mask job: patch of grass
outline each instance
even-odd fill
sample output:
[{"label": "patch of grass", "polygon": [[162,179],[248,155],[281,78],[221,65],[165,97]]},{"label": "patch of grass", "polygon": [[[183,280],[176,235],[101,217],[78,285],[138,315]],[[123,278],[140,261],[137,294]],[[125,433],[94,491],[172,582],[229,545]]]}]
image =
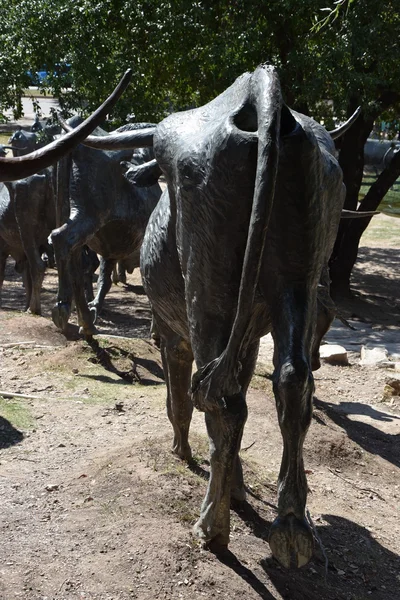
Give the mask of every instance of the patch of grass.
[{"label": "patch of grass", "polygon": [[8,145],[8,141],[10,137],[12,134],[12,132],[1,132],[0,135],[0,144],[3,145]]},{"label": "patch of grass", "polygon": [[193,505],[195,504],[190,504],[186,498],[173,498],[173,500],[170,504],[168,514],[175,514],[178,518],[181,523],[188,525],[194,525],[198,518],[199,514],[199,506]]},{"label": "patch of grass", "polygon": [[208,459],[209,453],[209,441],[207,437],[193,432],[190,435],[190,441],[192,449],[193,455],[193,460],[198,462],[198,464],[204,463],[204,459]]},{"label": "patch of grass", "polygon": [[62,395],[77,394],[76,398],[87,404],[95,404],[112,405],[118,401],[124,401],[128,398],[143,393],[146,387],[146,396],[157,392],[145,386],[129,383],[116,374],[106,369],[96,361],[96,356],[92,349],[82,341],[61,349],[54,353],[47,362],[46,368],[54,374],[56,380],[60,382],[66,393]]},{"label": "patch of grass", "polygon": [[390,217],[383,215],[374,217],[361,238],[360,245],[373,246],[378,245],[383,242],[385,246],[394,247],[398,247],[400,244],[400,220],[396,218]]},{"label": "patch of grass", "polygon": [[200,463],[205,462],[198,456],[198,463],[194,462],[194,466],[190,466],[166,449],[172,441],[172,431],[171,436],[155,439],[149,439],[145,441],[142,450],[142,459],[148,468],[153,469],[157,474],[157,486],[158,492],[154,495],[153,504],[160,512],[174,517],[185,525],[193,525],[198,518],[200,503],[205,491],[205,477],[202,477]]},{"label": "patch of grass", "polygon": [[271,376],[274,369],[272,363],[262,363],[258,362],[250,384],[252,388],[263,391],[272,391],[272,387]]},{"label": "patch of grass", "polygon": [[26,312],[22,311],[18,312],[17,311],[9,312],[5,311],[0,313],[0,322],[15,319],[19,317],[26,317]]},{"label": "patch of grass", "polygon": [[[199,482],[203,481],[203,477],[195,472],[195,469],[191,469],[187,463],[179,458],[169,450],[165,450],[172,444],[173,434],[171,427],[171,433],[161,439],[157,438],[145,439],[143,447],[143,459],[148,467],[161,474],[183,477],[188,480]],[[206,462],[208,462],[208,439],[199,435],[195,434],[190,436],[190,440],[193,453],[192,465],[199,468]]]},{"label": "patch of grass", "polygon": [[271,383],[266,377],[255,374],[252,379],[251,382],[251,388],[262,391],[267,391],[271,389]]},{"label": "patch of grass", "polygon": [[35,420],[30,411],[24,403],[15,399],[6,399],[0,396],[0,416],[8,421],[17,429],[22,429],[24,430],[33,428],[35,424]]}]

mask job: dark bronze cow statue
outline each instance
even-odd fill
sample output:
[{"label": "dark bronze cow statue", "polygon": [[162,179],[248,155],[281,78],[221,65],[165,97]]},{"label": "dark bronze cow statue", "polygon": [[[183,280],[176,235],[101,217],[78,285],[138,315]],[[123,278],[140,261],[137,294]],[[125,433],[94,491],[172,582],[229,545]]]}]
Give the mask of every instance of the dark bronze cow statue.
[{"label": "dark bronze cow statue", "polygon": [[[94,324],[112,283],[112,270],[119,260],[124,261],[127,267],[140,267],[140,248],[149,218],[161,195],[161,189],[158,183],[150,187],[139,187],[135,182],[135,168],[146,160],[142,150],[132,156],[133,149],[109,153],[80,145],[71,153],[68,165],[59,165],[58,181],[59,203],[67,205],[67,211],[61,226],[53,230],[50,237],[53,245],[59,278],[57,302],[52,311],[52,318],[57,327],[65,332],[74,298],[81,332],[88,338],[97,332]],[[96,297],[88,304],[82,283],[84,278],[81,249],[84,244],[101,257]],[[129,126],[141,138],[141,132],[149,130],[146,123],[143,127]],[[68,124],[63,121],[63,126],[69,132],[78,121],[73,117]],[[108,135],[99,129],[94,133]]]},{"label": "dark bronze cow statue", "polygon": [[[338,228],[345,192],[332,138],[340,135],[351,125],[351,120],[331,134],[310,118],[289,109],[282,100],[279,80],[273,67],[261,66],[253,73],[244,73],[222,94],[203,107],[170,115],[153,130],[155,161],[149,164],[145,180],[158,175],[160,168],[168,184],[149,221],[141,251],[142,281],[150,300],[161,340],[161,350],[168,391],[167,408],[174,432],[173,450],[186,461],[192,457],[188,439],[193,404],[204,413],[210,441],[211,473],[206,495],[194,531],[201,539],[217,548],[229,543],[231,499],[244,500],[245,492],[239,450],[247,414],[246,393],[255,367],[260,337],[271,331],[275,342],[273,386],[284,447],[278,486],[278,515],[270,530],[270,543],[273,554],[284,566],[307,564],[313,552],[313,536],[305,517],[307,484],[303,461],[303,444],[311,419],[314,384],[312,368],[318,368],[318,345],[333,317],[332,311],[317,308],[317,289],[328,286],[326,268]],[[116,138],[117,147],[129,146],[129,138]],[[192,378],[193,359],[198,369]]]},{"label": "dark bronze cow statue", "polygon": [[[102,121],[128,85],[131,75],[129,70],[116,89],[106,102],[86,121],[80,127],[63,138],[38,151],[28,154],[30,147],[24,148],[24,141],[19,145],[18,158],[5,158],[4,146],[0,146],[0,180],[6,183],[0,183],[0,292],[3,284],[6,260],[10,253],[15,259],[17,270],[22,273],[26,295],[26,309],[39,315],[41,311],[40,294],[45,268],[45,264],[41,257],[43,251],[48,250],[47,237],[56,224],[53,173],[51,169],[43,169],[70,151],[81,141]],[[20,130],[21,135],[26,133]],[[12,149],[16,152],[13,144]]]}]

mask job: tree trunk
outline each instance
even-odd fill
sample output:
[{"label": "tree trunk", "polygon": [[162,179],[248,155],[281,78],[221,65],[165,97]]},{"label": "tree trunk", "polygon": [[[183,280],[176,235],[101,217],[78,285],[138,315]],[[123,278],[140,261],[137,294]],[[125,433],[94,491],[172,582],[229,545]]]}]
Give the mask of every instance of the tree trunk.
[{"label": "tree trunk", "polygon": [[[364,145],[373,126],[374,118],[370,116],[366,118],[362,112],[353,125],[343,137],[339,157],[339,163],[343,172],[343,180],[346,187],[346,196],[343,208],[350,210],[357,211],[359,191],[362,183],[364,162]],[[358,242],[354,247],[351,229],[354,220],[341,220],[335,244],[330,261],[331,292],[333,297],[350,296],[350,274],[357,256]],[[355,107],[353,101],[350,112]]]},{"label": "tree trunk", "polygon": [[[340,150],[339,162],[343,172],[343,178],[346,189],[346,196],[344,208],[351,210],[357,210],[359,192],[362,182],[364,162],[364,145],[373,127],[374,122],[382,112],[399,100],[399,93],[388,90],[383,92],[375,105],[375,110],[366,114],[363,110],[355,122],[342,138]],[[331,292],[333,297],[351,296],[350,287],[350,276],[357,257],[359,241],[363,232],[371,219],[341,220],[337,237],[330,261]],[[393,159],[389,168],[389,172],[384,175],[386,169],[371,188],[358,210],[375,210],[395,180],[396,167]],[[348,115],[352,114],[359,104],[358,98],[352,98],[349,104]],[[388,184],[394,178],[393,182]]]},{"label": "tree trunk", "polygon": [[[331,289],[333,297],[336,297],[350,294],[350,278],[352,270],[357,258],[359,243],[362,235],[373,217],[349,219],[346,224],[346,229],[341,241],[340,251],[335,262],[331,259],[331,273],[336,275],[335,283]],[[360,204],[357,212],[376,210],[384,197],[400,175],[400,151],[397,151],[389,164],[382,172],[378,178],[371,186],[368,192]]]}]

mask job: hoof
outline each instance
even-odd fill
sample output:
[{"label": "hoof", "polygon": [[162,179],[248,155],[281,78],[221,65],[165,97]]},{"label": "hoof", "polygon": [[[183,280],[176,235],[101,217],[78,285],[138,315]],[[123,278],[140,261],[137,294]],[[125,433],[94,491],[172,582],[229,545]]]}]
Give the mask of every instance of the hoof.
[{"label": "hoof", "polygon": [[53,322],[61,331],[65,331],[67,327],[70,314],[71,310],[71,306],[67,303],[60,302],[52,308],[52,318]]},{"label": "hoof", "polygon": [[36,315],[41,316],[41,309],[37,307],[28,307],[26,310],[26,311],[28,314],[32,314]]},{"label": "hoof", "polygon": [[206,528],[200,519],[194,526],[192,531],[194,536],[196,536],[202,543],[204,548],[207,549],[216,554],[222,553],[226,551],[228,547],[229,541],[229,535],[227,536],[221,533],[214,534]]},{"label": "hoof", "polygon": [[94,335],[98,334],[98,330],[96,328],[93,324],[89,325],[79,326],[79,334],[84,336],[86,338],[84,339],[89,339]]},{"label": "hoof", "polygon": [[269,542],[273,556],[286,568],[290,568],[292,565],[298,568],[306,565],[312,557],[313,551],[313,538],[312,533],[305,519],[300,520],[292,514],[282,518],[278,517],[273,523],[270,531]]},{"label": "hoof", "polygon": [[220,555],[226,553],[228,550],[228,543],[224,543],[223,540],[221,542],[217,537],[203,544],[204,549],[208,550],[212,553],[216,555]]},{"label": "hoof", "polygon": [[319,354],[318,352],[318,355],[316,355],[312,356],[311,361],[311,370],[314,371],[320,369],[321,365]]},{"label": "hoof", "polygon": [[188,444],[184,445],[180,445],[174,445],[172,449],[172,452],[181,459],[189,463],[192,459],[192,452],[190,447]]}]

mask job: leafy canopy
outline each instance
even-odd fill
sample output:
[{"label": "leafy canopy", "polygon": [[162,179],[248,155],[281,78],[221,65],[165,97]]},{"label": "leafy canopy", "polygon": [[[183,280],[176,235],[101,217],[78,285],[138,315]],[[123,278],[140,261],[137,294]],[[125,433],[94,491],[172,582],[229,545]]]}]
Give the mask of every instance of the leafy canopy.
[{"label": "leafy canopy", "polygon": [[[237,76],[263,62],[274,63],[279,70],[285,99],[290,106],[312,114],[331,127],[333,118],[344,118],[352,106],[359,104],[379,112],[382,96],[390,94],[390,100],[382,108],[385,118],[394,122],[399,114],[400,80],[400,46],[397,41],[400,28],[400,6],[396,0],[339,0],[332,5],[326,0],[196,0],[0,0],[1,27],[0,38],[0,111],[13,106],[17,117],[21,112],[20,96],[29,83],[27,72],[45,68],[50,74],[45,85],[60,97],[61,104],[68,110],[91,110],[107,96],[127,67],[134,69],[133,83],[115,110],[114,119],[122,122],[128,113],[134,113],[136,120],[159,120],[169,112],[205,103],[230,85]],[[66,63],[71,65],[72,89],[64,89],[64,79],[58,75]]]}]

